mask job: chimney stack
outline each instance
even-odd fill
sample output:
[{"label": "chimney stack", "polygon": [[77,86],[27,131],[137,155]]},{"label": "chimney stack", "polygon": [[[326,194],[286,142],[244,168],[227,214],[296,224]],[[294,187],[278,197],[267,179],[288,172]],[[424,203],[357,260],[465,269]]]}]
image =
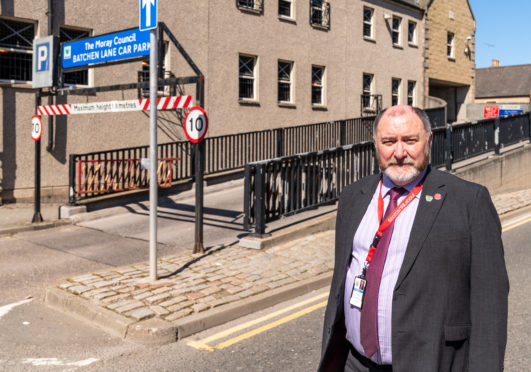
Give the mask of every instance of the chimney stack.
[{"label": "chimney stack", "polygon": [[500,65],[500,61],[497,59],[492,59],[492,67],[499,67]]}]

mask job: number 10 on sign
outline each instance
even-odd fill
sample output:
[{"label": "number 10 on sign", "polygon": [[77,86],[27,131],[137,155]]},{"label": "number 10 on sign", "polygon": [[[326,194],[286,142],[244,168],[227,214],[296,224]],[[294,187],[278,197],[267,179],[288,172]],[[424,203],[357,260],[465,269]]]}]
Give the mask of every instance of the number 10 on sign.
[{"label": "number 10 on sign", "polygon": [[184,121],[184,130],[187,137],[192,143],[197,143],[201,142],[204,138],[206,134],[208,127],[208,120],[207,116],[205,112],[202,108],[198,107],[193,107],[187,114]]}]

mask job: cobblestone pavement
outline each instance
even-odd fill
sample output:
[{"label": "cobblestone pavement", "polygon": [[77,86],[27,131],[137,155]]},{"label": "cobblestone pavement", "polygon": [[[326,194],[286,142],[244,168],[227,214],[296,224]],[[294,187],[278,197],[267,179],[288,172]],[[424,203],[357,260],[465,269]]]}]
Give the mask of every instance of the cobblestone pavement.
[{"label": "cobblestone pavement", "polygon": [[[213,247],[203,255],[182,254],[165,257],[158,261],[158,273],[160,280],[154,283],[149,282],[149,265],[145,263],[118,268],[67,279],[57,286],[71,293],[82,297],[93,303],[135,320],[141,320],[156,317],[172,322],[187,316],[230,303],[282,286],[304,280],[333,270],[333,252],[334,232],[330,230],[314,234],[261,251],[243,248],[236,245]],[[494,196],[493,200],[500,215],[531,204],[531,189]]]},{"label": "cobblestone pavement", "polygon": [[293,241],[262,251],[248,249],[237,246],[221,246],[212,248],[205,255],[175,255],[162,258],[158,262],[158,274],[161,279],[154,283],[149,283],[149,265],[144,263],[80,276],[65,280],[59,287],[75,295],[79,295],[95,304],[136,320],[158,317],[171,322],[193,313],[197,313],[242,299],[262,292],[324,273],[333,269],[333,231],[326,231]]}]

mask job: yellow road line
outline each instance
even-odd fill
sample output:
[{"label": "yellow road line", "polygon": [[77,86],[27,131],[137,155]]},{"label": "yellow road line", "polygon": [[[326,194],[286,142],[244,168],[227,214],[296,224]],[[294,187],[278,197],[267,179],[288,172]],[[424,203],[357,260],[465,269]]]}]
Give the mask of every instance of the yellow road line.
[{"label": "yellow road line", "polygon": [[254,336],[258,334],[283,324],[299,317],[307,314],[322,307],[326,306],[327,300],[322,302],[280,319],[276,321],[265,325],[256,329],[243,334],[223,342],[215,346],[215,349],[222,349],[236,343]]},{"label": "yellow road line", "polygon": [[220,332],[201,340],[195,341],[189,341],[187,344],[198,349],[213,351],[212,347],[208,346],[208,343],[228,336],[236,332],[240,331],[278,316],[295,309],[324,298],[328,296],[328,293],[323,293],[308,299],[300,302],[289,306],[280,310],[250,321],[244,323]]},{"label": "yellow road line", "polygon": [[512,229],[522,225],[531,221],[531,218],[529,218],[525,220],[520,222],[515,223],[506,227],[502,229],[502,232],[505,232]]}]

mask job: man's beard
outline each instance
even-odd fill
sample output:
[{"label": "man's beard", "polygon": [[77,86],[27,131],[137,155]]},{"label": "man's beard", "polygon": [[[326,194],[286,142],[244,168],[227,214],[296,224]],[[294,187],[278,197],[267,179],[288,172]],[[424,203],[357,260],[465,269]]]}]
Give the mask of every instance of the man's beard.
[{"label": "man's beard", "polygon": [[[377,153],[378,162],[381,170],[395,185],[400,186],[404,186],[416,179],[424,170],[429,163],[430,156],[429,155],[429,148],[427,148],[424,153],[424,157],[422,163],[417,167],[414,166],[414,161],[409,156],[401,161],[397,161],[394,159],[389,162],[386,167],[383,166],[379,158],[379,154]],[[392,165],[402,165],[407,167],[401,167],[401,169],[397,169]]]}]

